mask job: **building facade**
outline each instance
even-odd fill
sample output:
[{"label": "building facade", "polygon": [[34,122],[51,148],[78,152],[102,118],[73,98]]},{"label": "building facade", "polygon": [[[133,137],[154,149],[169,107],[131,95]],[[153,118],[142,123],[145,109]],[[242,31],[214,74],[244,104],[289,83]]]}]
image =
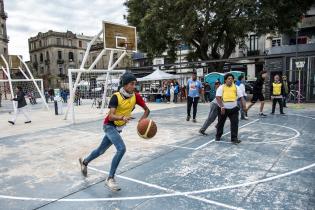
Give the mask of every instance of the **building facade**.
[{"label": "building facade", "polygon": [[3,0],[0,0],[0,53],[6,56],[8,55],[8,47],[9,37],[7,36],[6,21],[8,17],[8,16],[4,9],[4,4]]},{"label": "building facade", "polygon": [[[44,79],[44,84],[45,88],[49,88],[60,87],[64,88],[68,87],[68,69],[79,69],[89,42],[93,39],[93,37],[80,34],[75,34],[70,31],[64,32],[56,32],[51,30],[45,33],[40,32],[37,36],[29,38],[30,66],[34,75]],[[95,44],[91,46],[91,49],[85,65],[86,68],[90,66],[104,47],[102,42],[99,38]],[[109,60],[109,52],[106,52],[94,68],[97,69],[107,69]],[[128,56],[116,67],[121,69],[131,65],[131,60]],[[114,62],[117,60],[121,52],[114,52]]]},{"label": "building facade", "polygon": [[[4,4],[3,0],[0,0],[0,54],[3,54],[7,59],[8,57],[8,47],[9,37],[7,36],[6,21],[8,17],[8,16],[4,9]],[[5,78],[4,72],[0,71],[0,79],[1,79]]]},{"label": "building facade", "polygon": [[60,87],[62,84],[67,82],[67,69],[72,68],[78,68],[82,61],[84,53],[87,47],[89,41],[91,41],[92,37],[81,35],[76,35],[70,31],[64,32],[56,32],[51,30],[45,33],[38,33],[37,36],[29,38],[30,65],[33,73],[36,77],[44,78],[44,84],[46,88],[51,87]]}]

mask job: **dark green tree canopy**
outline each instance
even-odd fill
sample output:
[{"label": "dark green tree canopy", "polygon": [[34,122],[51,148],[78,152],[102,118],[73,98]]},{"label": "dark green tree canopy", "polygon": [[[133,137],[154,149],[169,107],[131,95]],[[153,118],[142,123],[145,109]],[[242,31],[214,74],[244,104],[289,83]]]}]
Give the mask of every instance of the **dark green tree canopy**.
[{"label": "dark green tree canopy", "polygon": [[276,31],[280,33],[292,30],[296,25],[302,15],[305,14],[314,2],[313,0],[207,0],[130,0],[125,2],[128,12],[127,20],[129,24],[137,27],[139,38],[139,49],[147,53],[151,56],[156,56],[160,55],[167,50],[169,57],[174,59],[176,56],[175,50],[181,42],[192,46],[195,51],[189,55],[189,60],[206,60],[227,58],[231,55],[237,44],[242,44],[250,32],[260,34],[271,33]]}]

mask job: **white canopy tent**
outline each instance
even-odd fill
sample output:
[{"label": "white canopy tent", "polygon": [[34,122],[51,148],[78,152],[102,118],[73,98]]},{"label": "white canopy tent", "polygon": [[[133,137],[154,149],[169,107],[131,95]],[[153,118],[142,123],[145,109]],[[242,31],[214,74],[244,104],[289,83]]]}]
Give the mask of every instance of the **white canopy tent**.
[{"label": "white canopy tent", "polygon": [[177,79],[181,78],[177,75],[173,75],[173,74],[166,73],[158,69],[156,70],[152,73],[144,77],[140,78],[139,78],[136,80],[140,82],[145,81],[153,81],[164,80]]}]

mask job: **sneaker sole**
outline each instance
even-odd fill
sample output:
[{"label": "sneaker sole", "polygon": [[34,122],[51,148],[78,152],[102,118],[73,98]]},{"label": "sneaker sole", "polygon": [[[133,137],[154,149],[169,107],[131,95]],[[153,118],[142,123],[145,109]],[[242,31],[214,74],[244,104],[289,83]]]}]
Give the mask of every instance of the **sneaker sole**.
[{"label": "sneaker sole", "polygon": [[108,186],[106,182],[105,184],[106,189],[107,188],[113,192],[117,192],[121,190],[121,188],[115,189]]}]

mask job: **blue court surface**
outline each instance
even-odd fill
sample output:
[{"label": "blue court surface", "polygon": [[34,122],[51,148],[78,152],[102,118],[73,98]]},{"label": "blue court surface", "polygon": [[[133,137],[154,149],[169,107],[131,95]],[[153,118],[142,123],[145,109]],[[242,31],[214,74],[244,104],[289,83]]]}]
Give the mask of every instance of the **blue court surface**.
[{"label": "blue court surface", "polygon": [[[0,210],[15,209],[85,209],[92,210],[111,209],[115,210],[130,209],[162,210],[167,209],[306,209],[315,209],[315,106],[309,105],[302,109],[287,109],[287,116],[269,115],[265,118],[259,118],[257,114],[258,105],[249,112],[249,121],[240,121],[239,137],[242,143],[237,145],[229,143],[229,121],[227,120],[223,142],[214,142],[215,122],[206,132],[210,135],[205,137],[197,133],[208,113],[209,104],[199,106],[197,123],[186,122],[186,106],[181,106],[155,111],[150,116],[158,124],[158,135],[150,140],[142,140],[136,133],[136,121],[131,122],[125,129],[122,135],[127,147],[127,151],[118,169],[117,180],[122,189],[118,192],[112,192],[103,185],[115,150],[112,146],[107,152],[89,165],[88,177],[84,178],[81,174],[78,162],[78,157],[84,157],[97,147],[103,135],[102,120],[87,122],[69,126],[37,131],[30,133],[0,138],[0,176]],[[266,113],[270,112],[269,107],[267,106]],[[141,114],[135,114],[136,119]]]}]

